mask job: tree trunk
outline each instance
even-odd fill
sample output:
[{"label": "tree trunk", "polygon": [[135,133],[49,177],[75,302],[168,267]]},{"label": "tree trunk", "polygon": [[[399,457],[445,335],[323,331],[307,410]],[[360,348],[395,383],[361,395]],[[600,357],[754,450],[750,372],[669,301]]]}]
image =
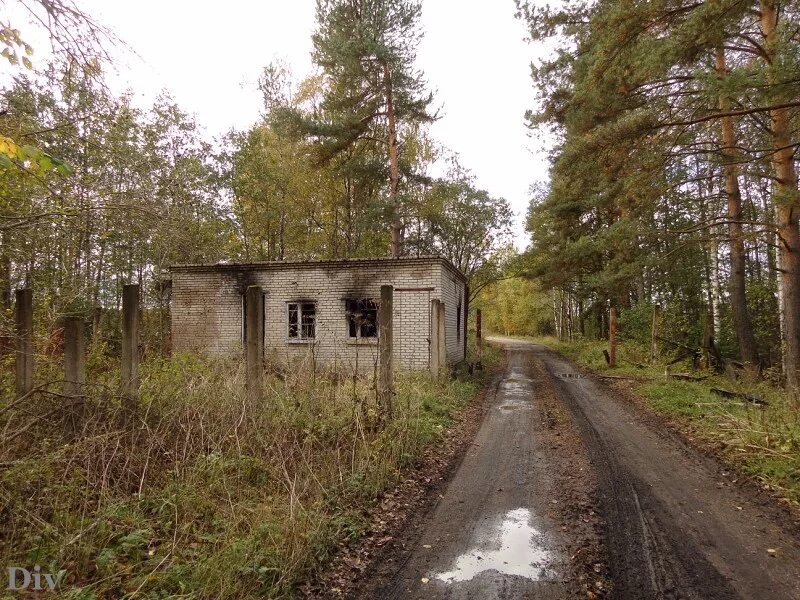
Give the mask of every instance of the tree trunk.
[{"label": "tree trunk", "polygon": [[8,249],[7,234],[3,233],[0,236],[0,328],[0,358],[11,352],[13,348],[13,337],[10,330],[6,330],[4,321],[6,317],[10,316],[12,306],[11,261]]},{"label": "tree trunk", "polygon": [[[773,144],[775,151],[772,157],[776,178],[775,187],[775,197],[781,273],[781,287],[785,341],[784,363],[787,387],[796,394],[800,394],[800,202],[798,198],[798,177],[794,163],[789,110],[784,108],[770,110]],[[771,83],[776,79],[772,66],[778,58],[776,46],[779,42],[777,32],[778,9],[773,0],[761,0],[761,26],[765,39],[764,47],[768,57]]]},{"label": "tree trunk", "polygon": [[395,258],[401,256],[402,232],[402,223],[400,215],[399,196],[399,164],[398,159],[396,114],[394,107],[391,74],[388,63],[383,62],[388,128],[388,148],[390,184],[389,191],[389,200],[392,208],[391,239],[391,256]]},{"label": "tree trunk", "polygon": [[655,303],[653,306],[651,330],[651,337],[650,360],[651,363],[655,363],[659,356],[658,343],[659,330],[661,314],[661,306]]},{"label": "tree trunk", "polygon": [[616,367],[617,346],[617,310],[615,306],[611,306],[609,314],[609,352],[608,363],[609,367],[614,368]]},{"label": "tree trunk", "polygon": [[[728,202],[731,271],[730,280],[730,299],[732,315],[741,357],[747,370],[752,374],[757,374],[759,363],[755,338],[753,333],[751,317],[748,310],[746,298],[746,258],[741,220],[742,216],[742,203],[735,147],[736,143],[733,121],[732,117],[723,117],[721,121],[722,139],[722,152],[724,164],[725,189]],[[717,75],[723,80],[727,75],[727,69],[724,50],[720,48],[715,53]],[[719,97],[719,108],[722,113],[730,111],[730,100],[724,96]]]},{"label": "tree trunk", "polygon": [[556,337],[560,340],[562,339],[561,326],[560,313],[559,306],[557,298],[557,292],[555,288],[552,293],[553,307],[553,312],[554,326]]},{"label": "tree trunk", "polygon": [[720,307],[722,303],[722,299],[719,263],[719,244],[715,239],[711,245],[711,260],[712,264],[711,275],[711,301],[712,319],[715,336],[719,335],[721,328],[721,314]]}]

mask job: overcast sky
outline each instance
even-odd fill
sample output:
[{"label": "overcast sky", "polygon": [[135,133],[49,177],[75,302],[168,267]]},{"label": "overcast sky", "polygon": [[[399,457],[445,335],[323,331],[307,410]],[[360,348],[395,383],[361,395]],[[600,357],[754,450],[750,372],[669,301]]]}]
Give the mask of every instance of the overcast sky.
[{"label": "overcast sky", "polygon": [[[195,115],[211,136],[233,128],[244,129],[257,120],[261,101],[255,82],[263,66],[278,57],[290,64],[296,79],[312,72],[310,37],[315,27],[314,0],[229,0],[222,2],[175,0],[138,0],[132,3],[113,0],[77,0],[81,7],[111,29],[135,52],[119,52],[118,72],[111,79],[116,89],[132,88],[143,103],[149,103],[161,89],[167,89],[183,109]],[[529,67],[537,49],[524,41],[525,26],[514,17],[514,0],[424,0],[422,24],[425,34],[417,58],[442,111],[442,119],[433,125],[434,138],[459,154],[464,165],[474,173],[480,186],[509,201],[518,215],[517,240],[523,242],[521,222],[528,204],[530,184],[545,177],[546,167],[544,155],[525,128],[524,111],[534,106]]]}]

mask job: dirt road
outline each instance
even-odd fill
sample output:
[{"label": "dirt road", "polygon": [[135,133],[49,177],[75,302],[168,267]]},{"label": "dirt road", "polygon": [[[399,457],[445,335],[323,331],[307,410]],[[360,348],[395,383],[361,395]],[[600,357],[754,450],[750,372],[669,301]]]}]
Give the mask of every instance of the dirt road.
[{"label": "dirt road", "polygon": [[[631,600],[654,598],[794,600],[800,599],[800,544],[777,524],[770,506],[755,502],[749,494],[728,481],[716,462],[700,455],[666,431],[659,431],[630,403],[591,378],[582,376],[572,364],[540,346],[504,340],[509,366],[496,383],[496,392],[476,439],[435,508],[407,536],[393,556],[383,557],[383,564],[359,597],[481,599],[602,597],[608,594],[607,574],[613,588],[609,597]],[[598,510],[604,523],[593,522]]]}]

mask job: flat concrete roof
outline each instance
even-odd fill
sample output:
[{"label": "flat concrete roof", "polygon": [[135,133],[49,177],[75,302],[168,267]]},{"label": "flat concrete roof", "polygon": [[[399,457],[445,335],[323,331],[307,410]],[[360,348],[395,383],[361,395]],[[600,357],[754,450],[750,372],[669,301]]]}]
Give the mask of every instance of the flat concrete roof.
[{"label": "flat concrete roof", "polygon": [[378,257],[333,259],[268,261],[241,263],[223,262],[211,264],[177,264],[169,267],[170,272],[216,272],[262,270],[279,270],[289,268],[343,268],[392,264],[403,265],[422,263],[440,262],[466,283],[467,277],[448,260],[443,257],[435,255],[427,255],[416,257]]}]

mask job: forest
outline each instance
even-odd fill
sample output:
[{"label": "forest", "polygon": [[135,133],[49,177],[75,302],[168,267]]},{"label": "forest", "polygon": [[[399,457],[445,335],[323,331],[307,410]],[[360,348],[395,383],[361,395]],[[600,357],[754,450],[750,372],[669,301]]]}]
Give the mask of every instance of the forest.
[{"label": "forest", "polygon": [[[132,90],[120,92],[111,84],[115,53],[131,50],[74,0],[8,0],[0,3],[0,341],[0,544],[4,564],[47,565],[63,579],[64,597],[315,598],[314,580],[336,555],[372,532],[371,511],[441,446],[504,363],[496,347],[475,347],[477,309],[486,333],[533,339],[615,378],[650,382],[653,400],[705,423],[707,438],[741,450],[741,464],[788,498],[800,499],[798,416],[800,392],[800,193],[796,158],[800,142],[800,6],[796,0],[574,0],[548,5],[530,0],[507,0],[509,17],[525,25],[530,47],[548,50],[518,77],[529,78],[536,100],[519,120],[550,151],[547,181],[532,181],[523,244],[513,235],[516,216],[509,200],[483,188],[456,150],[431,134],[442,107],[418,57],[424,3],[412,0],[317,0],[312,45],[313,74],[298,78],[284,61],[266,61],[256,82],[262,103],[250,126],[214,137],[165,90],[145,107]],[[444,374],[396,372],[395,413],[383,414],[374,375],[265,368],[258,392],[246,391],[243,357],[213,358],[172,351],[170,332],[170,267],[175,265],[442,255],[467,277],[469,356]],[[66,318],[85,322],[85,384],[79,425],[63,417],[71,395],[64,379]],[[122,377],[124,289],[140,289],[139,386],[132,410]],[[36,364],[34,382],[20,394],[14,370],[22,352],[18,307],[23,290],[33,295],[32,346]],[[714,413],[706,379],[743,403]],[[492,119],[491,106],[474,119]]]},{"label": "forest", "polygon": [[528,23],[532,42],[553,44],[553,54],[532,69],[540,106],[528,113],[529,126],[548,130],[556,140],[549,185],[536,190],[526,219],[532,242],[518,269],[550,296],[552,320],[542,326],[566,339],[581,336],[648,343],[656,320],[671,352],[680,355],[684,346],[700,348],[720,370],[732,360],[753,376],[764,375],[798,392],[800,367],[800,201],[796,157],[800,141],[800,16],[796,2],[577,2],[549,8],[532,2],[517,2],[518,16]]},{"label": "forest", "polygon": [[[267,64],[258,82],[264,99],[262,114],[248,131],[231,131],[221,139],[208,139],[197,123],[164,92],[149,109],[134,107],[131,94],[114,95],[104,81],[104,56],[115,40],[111,34],[70,3],[41,2],[40,10],[56,11],[52,34],[59,50],[49,64],[33,71],[24,32],[6,28],[3,40],[10,80],[3,90],[4,109],[0,121],[3,133],[0,268],[4,335],[10,335],[13,288],[34,287],[40,300],[37,327],[55,329],[57,315],[73,312],[91,315],[97,335],[113,339],[123,283],[139,283],[148,307],[146,345],[161,353],[168,341],[164,283],[169,264],[379,256],[441,254],[476,281],[475,290],[498,274],[513,215],[506,201],[478,188],[455,154],[429,137],[425,126],[436,118],[432,97],[414,63],[414,27],[420,7],[389,4],[370,26],[392,31],[393,41],[366,70],[360,61],[365,48],[345,46],[341,40],[352,33],[352,18],[340,9],[320,9],[321,28],[314,42],[314,57],[320,73],[302,81],[292,81],[287,64]],[[440,176],[430,175],[434,161],[441,165]],[[374,32],[364,32],[366,45]]]}]

